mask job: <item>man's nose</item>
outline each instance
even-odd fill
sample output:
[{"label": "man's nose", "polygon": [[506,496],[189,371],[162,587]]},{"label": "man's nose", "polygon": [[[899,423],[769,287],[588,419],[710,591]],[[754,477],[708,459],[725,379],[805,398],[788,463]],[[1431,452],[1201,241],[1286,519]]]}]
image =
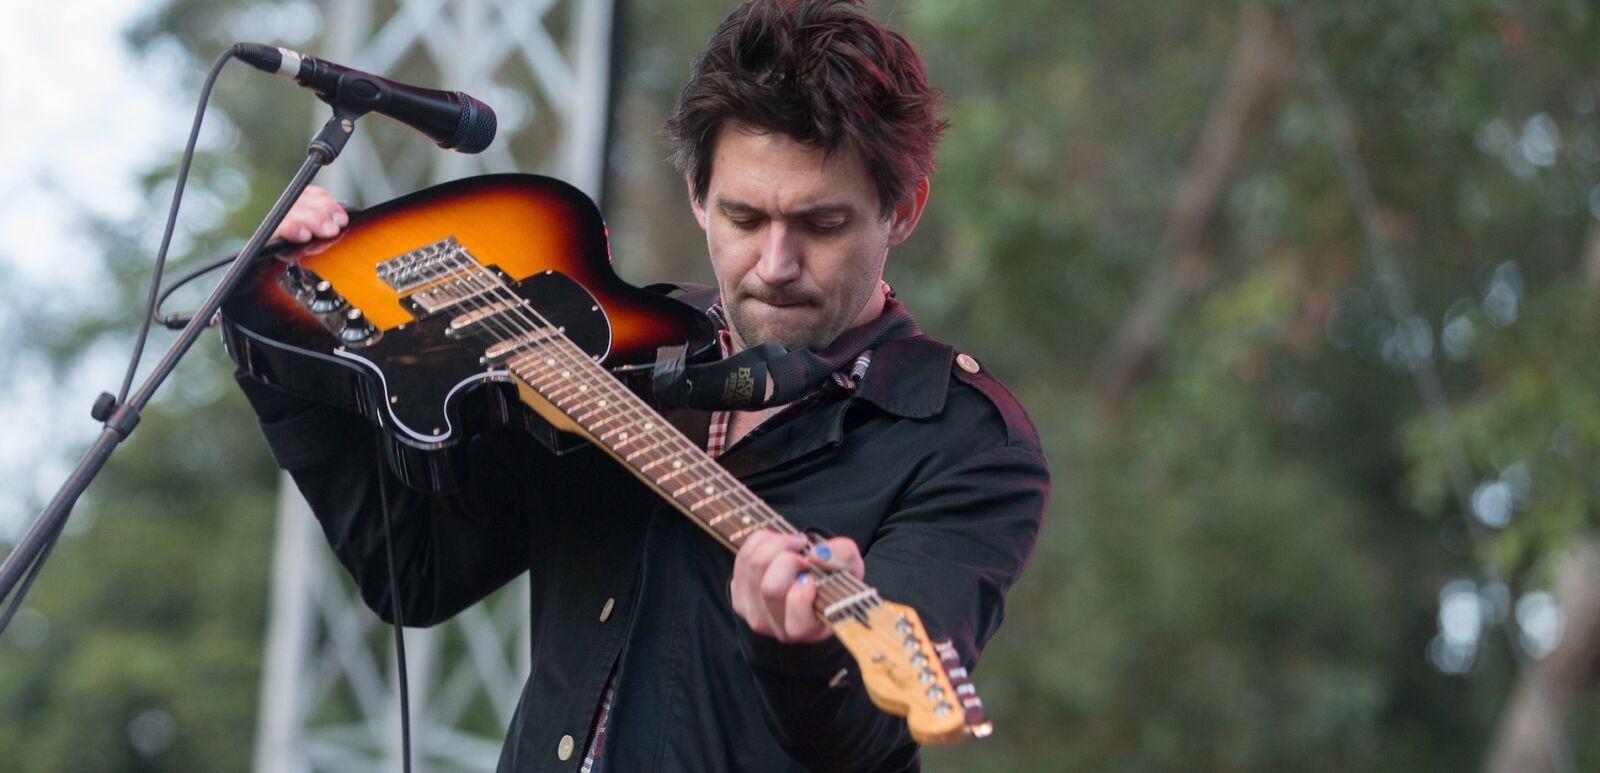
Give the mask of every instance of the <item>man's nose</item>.
[{"label": "man's nose", "polygon": [[774,222],[769,229],[762,247],[762,254],[756,266],[757,277],[765,283],[771,285],[779,285],[794,281],[800,277],[803,254],[803,247],[800,236],[797,232],[781,223]]}]

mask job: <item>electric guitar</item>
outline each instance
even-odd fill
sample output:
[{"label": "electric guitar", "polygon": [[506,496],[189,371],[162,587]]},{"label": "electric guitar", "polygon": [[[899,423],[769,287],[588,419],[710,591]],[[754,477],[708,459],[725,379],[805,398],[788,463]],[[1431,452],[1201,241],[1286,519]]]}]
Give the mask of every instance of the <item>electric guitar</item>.
[{"label": "electric guitar", "polygon": [[[384,430],[390,464],[406,483],[422,490],[448,491],[457,484],[456,457],[465,439],[486,426],[519,425],[533,432],[568,431],[601,448],[717,540],[735,551],[758,529],[799,532],[660,415],[629,386],[645,386],[659,347],[686,345],[691,360],[716,356],[715,331],[703,314],[683,303],[624,283],[610,269],[607,236],[599,211],[588,198],[565,182],[532,175],[490,175],[438,185],[353,214],[339,237],[278,253],[256,264],[221,310],[220,324],[229,354],[244,372],[257,380],[364,414]],[[846,572],[816,572],[815,612],[854,656],[871,699],[883,710],[905,717],[915,740],[929,745],[989,734],[992,728],[950,642],[931,642],[914,609],[882,600],[877,591]]]}]

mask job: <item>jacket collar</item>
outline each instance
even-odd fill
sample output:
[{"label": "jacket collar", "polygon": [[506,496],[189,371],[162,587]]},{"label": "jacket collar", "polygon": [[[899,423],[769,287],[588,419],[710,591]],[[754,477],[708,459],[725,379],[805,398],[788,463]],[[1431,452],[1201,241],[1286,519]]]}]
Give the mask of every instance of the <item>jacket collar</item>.
[{"label": "jacket collar", "polygon": [[907,419],[927,419],[939,414],[945,406],[954,354],[953,348],[922,336],[887,341],[873,351],[872,362],[859,388],[846,399],[834,399],[743,441],[718,459],[730,472],[741,477],[772,469],[843,441],[846,413],[857,403],[868,404],[886,413]]},{"label": "jacket collar", "polygon": [[954,356],[953,348],[921,335],[881,343],[874,351],[871,366],[856,393],[855,398],[872,404],[885,412],[905,418],[927,419],[943,411],[947,395]]}]

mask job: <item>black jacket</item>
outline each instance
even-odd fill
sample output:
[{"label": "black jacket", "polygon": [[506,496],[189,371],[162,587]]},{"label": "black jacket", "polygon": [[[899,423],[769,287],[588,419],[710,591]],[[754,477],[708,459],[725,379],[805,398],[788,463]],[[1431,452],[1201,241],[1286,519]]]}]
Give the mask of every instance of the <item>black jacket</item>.
[{"label": "black jacket", "polygon": [[[600,763],[606,773],[649,771],[916,770],[919,758],[903,722],[870,704],[848,653],[835,641],[791,646],[755,635],[732,613],[727,590],[734,556],[595,448],[555,457],[529,435],[503,430],[483,433],[470,442],[466,493],[430,497],[391,482],[387,487],[396,538],[403,616],[408,626],[443,622],[523,572],[531,572],[532,669],[503,749],[500,771],[575,771],[604,686],[616,663],[616,694]],[[866,578],[885,598],[917,609],[931,635],[952,638],[969,671],[1002,619],[1004,593],[1016,581],[1031,552],[1049,493],[1048,475],[1036,431],[1009,392],[986,372],[968,373],[947,345],[920,336],[879,345],[863,383],[854,394],[828,385],[820,403],[745,438],[719,458],[722,464],[795,525],[853,538],[865,552]],[[293,476],[370,607],[387,619],[390,607],[372,426],[360,417],[246,383],[276,460]],[[668,417],[700,443],[706,437],[708,414],[684,411]],[[848,678],[828,686],[843,667]]]}]

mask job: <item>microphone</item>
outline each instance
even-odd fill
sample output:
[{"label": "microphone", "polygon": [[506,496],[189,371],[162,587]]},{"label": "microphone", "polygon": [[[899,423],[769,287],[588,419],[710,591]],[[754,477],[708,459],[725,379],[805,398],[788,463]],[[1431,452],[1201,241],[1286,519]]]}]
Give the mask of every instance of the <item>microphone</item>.
[{"label": "microphone", "polygon": [[488,105],[460,91],[449,92],[412,86],[322,60],[287,49],[252,43],[239,43],[235,47],[241,60],[261,70],[290,79],[311,90],[331,105],[379,113],[414,129],[441,147],[467,153],[481,152],[492,142],[497,127],[495,114]]}]

